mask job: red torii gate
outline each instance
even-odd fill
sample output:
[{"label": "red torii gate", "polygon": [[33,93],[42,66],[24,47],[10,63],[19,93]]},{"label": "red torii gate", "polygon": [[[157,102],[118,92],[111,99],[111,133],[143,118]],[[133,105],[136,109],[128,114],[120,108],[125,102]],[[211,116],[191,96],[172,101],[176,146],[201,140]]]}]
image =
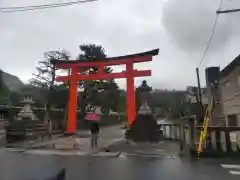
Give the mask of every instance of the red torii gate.
[{"label": "red torii gate", "polygon": [[[154,50],[141,53],[123,56],[106,58],[93,61],[79,60],[74,61],[52,60],[51,62],[56,68],[61,69],[71,69],[71,75],[67,76],[60,76],[56,78],[57,82],[65,81],[69,81],[70,83],[68,114],[68,120],[66,134],[74,134],[76,131],[76,120],[77,98],[77,82],[81,80],[89,80],[123,78],[127,78],[127,107],[128,125],[130,126],[135,119],[136,113],[135,104],[134,81],[134,77],[151,76],[151,70],[134,70],[133,65],[134,63],[138,63],[143,62],[152,61],[152,56],[158,55],[159,49]],[[104,73],[104,67],[106,66],[121,65],[126,64],[126,71],[113,73]],[[78,73],[80,68],[89,68],[92,67],[98,67],[98,72],[94,74],[82,75]]]}]

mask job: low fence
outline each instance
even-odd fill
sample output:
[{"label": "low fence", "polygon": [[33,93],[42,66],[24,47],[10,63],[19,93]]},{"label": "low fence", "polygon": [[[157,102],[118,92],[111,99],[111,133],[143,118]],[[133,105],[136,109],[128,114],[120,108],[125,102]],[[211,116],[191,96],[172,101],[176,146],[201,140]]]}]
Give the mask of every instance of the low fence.
[{"label": "low fence", "polygon": [[4,127],[6,123],[6,121],[2,120],[0,120],[0,130],[4,130]]},{"label": "low fence", "polygon": [[[202,146],[203,150],[200,155],[205,156],[224,156],[235,155],[240,157],[240,127],[227,127],[213,126],[209,126],[208,129],[206,138]],[[189,149],[192,155],[196,155],[196,152],[200,135],[201,129],[202,131],[202,126],[196,126],[193,118],[190,123],[185,119],[182,124],[161,124],[161,128],[163,132],[164,138],[167,140],[176,140],[182,142],[181,145],[188,149]]]},{"label": "low fence", "polygon": [[[231,155],[237,154],[235,155],[240,155],[240,127],[223,127],[213,126],[209,126],[208,129],[206,139],[203,144],[203,152],[200,154],[205,155],[216,155],[233,154]],[[200,132],[201,131],[201,127],[197,126],[196,128],[196,132]]]},{"label": "low fence", "polygon": [[161,129],[163,133],[164,139],[169,140],[179,140],[181,139],[180,134],[181,126],[178,124],[161,124]]}]

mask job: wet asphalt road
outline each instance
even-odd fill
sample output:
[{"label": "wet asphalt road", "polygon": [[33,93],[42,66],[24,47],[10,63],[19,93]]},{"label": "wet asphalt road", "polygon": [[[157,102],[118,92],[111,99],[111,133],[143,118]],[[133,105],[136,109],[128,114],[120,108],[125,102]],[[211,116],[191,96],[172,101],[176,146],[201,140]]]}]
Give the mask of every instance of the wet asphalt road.
[{"label": "wet asphalt road", "polygon": [[213,179],[222,180],[240,180],[240,175],[234,175],[230,174],[228,169],[221,168],[221,164],[236,164],[240,165],[240,160],[214,159],[193,160],[176,158],[175,159],[142,157],[116,158],[91,157],[77,156],[40,155],[32,154],[24,154],[13,152],[0,152],[0,180],[42,180],[50,177],[57,173],[62,168],[66,168],[67,180],[147,180],[200,180],[215,180]]}]

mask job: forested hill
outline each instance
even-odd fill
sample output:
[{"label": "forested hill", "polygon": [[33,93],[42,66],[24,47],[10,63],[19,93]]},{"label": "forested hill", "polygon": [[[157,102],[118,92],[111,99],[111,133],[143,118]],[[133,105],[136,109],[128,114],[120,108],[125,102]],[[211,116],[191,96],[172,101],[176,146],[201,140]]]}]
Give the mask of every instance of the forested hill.
[{"label": "forested hill", "polygon": [[4,84],[8,89],[8,90],[16,92],[18,92],[24,85],[23,83],[18,77],[3,71],[0,68],[0,78],[2,79],[0,79],[2,87]]}]

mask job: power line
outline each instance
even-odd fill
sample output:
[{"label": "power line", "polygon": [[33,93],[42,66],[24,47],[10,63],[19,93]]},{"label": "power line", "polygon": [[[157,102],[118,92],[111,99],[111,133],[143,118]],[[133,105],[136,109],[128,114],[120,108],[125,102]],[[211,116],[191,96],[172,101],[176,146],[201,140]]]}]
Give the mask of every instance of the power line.
[{"label": "power line", "polygon": [[[210,46],[212,40],[215,32],[216,26],[218,21],[219,13],[217,13],[216,16],[213,27],[211,33],[210,37],[207,43],[206,48],[201,59],[199,64],[198,67],[199,68],[205,58]],[[218,10],[218,11],[222,8],[223,0],[220,0],[220,4]]]},{"label": "power line", "polygon": [[80,0],[78,1],[74,1],[63,3],[58,3],[44,4],[40,5],[26,6],[7,7],[0,7],[0,12],[5,13],[9,13],[20,12],[24,11],[39,10],[53,8],[61,7],[66,6],[76,5],[76,4],[92,2],[96,1],[98,0]]},{"label": "power line", "polygon": [[219,14],[226,13],[239,12],[240,10],[240,9],[232,9],[230,10],[221,10],[223,11],[219,10],[215,13]]},{"label": "power line", "polygon": [[50,6],[65,5],[70,5],[74,4],[87,2],[91,1],[95,1],[93,0],[82,0],[80,1],[74,1],[63,3],[53,3],[47,4],[37,5],[27,6],[23,6],[7,7],[0,7],[0,10],[6,10],[19,9],[32,8],[36,8]]}]

